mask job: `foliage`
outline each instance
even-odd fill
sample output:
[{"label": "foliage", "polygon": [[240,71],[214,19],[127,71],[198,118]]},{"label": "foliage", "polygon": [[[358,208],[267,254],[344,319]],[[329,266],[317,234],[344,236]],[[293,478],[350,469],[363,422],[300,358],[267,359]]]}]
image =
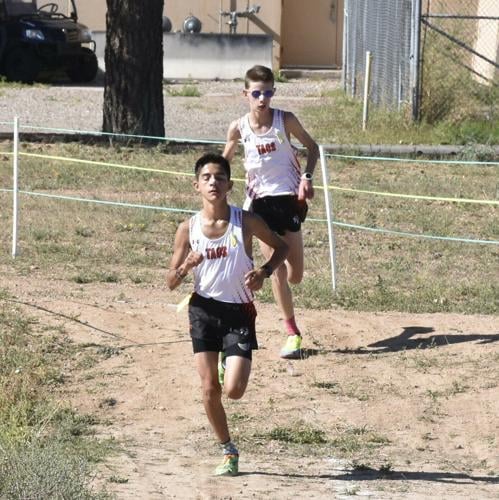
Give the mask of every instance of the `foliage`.
[{"label": "foliage", "polygon": [[105,455],[108,448],[92,438],[91,426],[95,421],[63,408],[55,406],[50,397],[52,389],[65,382],[60,368],[66,357],[71,356],[75,349],[61,333],[46,331],[39,336],[34,328],[38,323],[23,314],[6,293],[1,293],[0,301],[0,498],[16,499],[72,498],[77,499],[105,498],[104,494],[93,491],[91,484],[92,474],[91,463]]},{"label": "foliage", "polygon": [[166,88],[168,95],[174,97],[200,97],[201,93],[196,85],[183,84],[179,89],[172,85],[168,85]]}]

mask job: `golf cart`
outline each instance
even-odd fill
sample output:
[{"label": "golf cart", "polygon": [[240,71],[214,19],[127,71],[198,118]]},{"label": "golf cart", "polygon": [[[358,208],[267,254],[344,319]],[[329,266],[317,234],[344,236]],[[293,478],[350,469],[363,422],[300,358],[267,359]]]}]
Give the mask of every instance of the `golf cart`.
[{"label": "golf cart", "polygon": [[0,73],[10,81],[18,81],[31,84],[39,76],[50,77],[65,72],[72,82],[82,83],[94,80],[98,70],[98,64],[95,52],[95,43],[92,39],[92,35],[87,27],[77,22],[77,12],[74,0],[62,0],[47,3],[45,0],[0,0]]}]

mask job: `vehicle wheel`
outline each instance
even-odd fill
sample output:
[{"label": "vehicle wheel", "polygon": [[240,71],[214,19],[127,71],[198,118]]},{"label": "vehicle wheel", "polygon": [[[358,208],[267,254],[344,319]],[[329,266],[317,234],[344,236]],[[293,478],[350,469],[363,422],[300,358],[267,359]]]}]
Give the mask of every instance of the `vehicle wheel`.
[{"label": "vehicle wheel", "polygon": [[67,73],[72,82],[79,83],[85,83],[90,82],[95,79],[98,69],[98,62],[95,53],[91,50],[84,47],[81,52],[67,69]]},{"label": "vehicle wheel", "polygon": [[41,63],[39,59],[31,50],[27,49],[18,48],[13,50],[6,56],[5,63],[5,75],[7,80],[20,82],[30,84],[32,84],[41,69]]}]

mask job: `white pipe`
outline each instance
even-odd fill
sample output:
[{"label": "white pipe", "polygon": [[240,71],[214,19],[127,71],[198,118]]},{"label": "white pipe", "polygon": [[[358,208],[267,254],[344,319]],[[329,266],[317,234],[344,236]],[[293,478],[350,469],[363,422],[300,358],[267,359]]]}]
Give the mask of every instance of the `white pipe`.
[{"label": "white pipe", "polygon": [[324,152],[324,148],[321,144],[319,147],[321,168],[322,172],[323,188],[328,228],[330,260],[333,292],[336,291],[337,284],[336,275],[336,249],[334,232],[333,221],[333,215],[332,204],[330,200],[329,179],[327,168],[327,164]]},{"label": "white pipe", "polygon": [[19,128],[19,121],[18,117],[14,117],[13,148],[13,220],[12,243],[12,258],[15,258],[17,255],[17,241],[18,219],[18,170]]},{"label": "white pipe", "polygon": [[362,128],[364,131],[367,129],[368,113],[369,91],[370,86],[371,64],[371,51],[366,51],[365,73],[364,78],[364,94],[363,113]]}]

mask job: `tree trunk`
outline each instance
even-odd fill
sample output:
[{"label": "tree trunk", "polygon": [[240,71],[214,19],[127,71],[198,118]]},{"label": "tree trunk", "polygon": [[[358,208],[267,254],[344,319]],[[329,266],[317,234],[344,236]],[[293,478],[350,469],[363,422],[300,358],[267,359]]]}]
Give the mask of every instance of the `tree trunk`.
[{"label": "tree trunk", "polygon": [[103,117],[103,131],[107,132],[161,137],[165,136],[164,123],[163,91],[163,47],[162,20],[164,0],[107,0],[106,26],[105,70],[105,79]]}]

